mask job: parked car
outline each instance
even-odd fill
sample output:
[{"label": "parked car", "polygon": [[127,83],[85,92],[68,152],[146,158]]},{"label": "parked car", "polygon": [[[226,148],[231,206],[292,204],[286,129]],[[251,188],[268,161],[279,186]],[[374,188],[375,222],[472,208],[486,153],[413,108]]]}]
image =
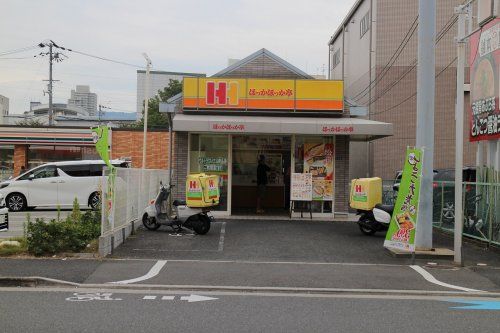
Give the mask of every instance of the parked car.
[{"label": "parked car", "polygon": [[[434,221],[453,221],[455,216],[454,207],[454,193],[455,169],[435,169],[433,179],[433,203],[434,201],[433,217]],[[463,182],[469,182],[471,183],[476,182],[476,169],[473,167],[465,167],[463,170]],[[402,171],[397,171],[393,186],[394,193],[398,192],[402,176]],[[475,186],[467,186],[465,189],[465,193],[466,199],[475,195]]]},{"label": "parked car", "polygon": [[[72,206],[76,197],[81,207],[89,207],[96,210],[100,204],[100,179],[105,163],[101,160],[85,160],[83,161],[73,161],[48,163],[34,168],[22,174],[15,178],[0,183],[0,193],[1,197],[5,198],[5,204],[10,211],[20,211],[37,207],[56,207],[67,208]],[[120,160],[113,160],[112,164],[117,167],[128,167],[128,162]]]}]

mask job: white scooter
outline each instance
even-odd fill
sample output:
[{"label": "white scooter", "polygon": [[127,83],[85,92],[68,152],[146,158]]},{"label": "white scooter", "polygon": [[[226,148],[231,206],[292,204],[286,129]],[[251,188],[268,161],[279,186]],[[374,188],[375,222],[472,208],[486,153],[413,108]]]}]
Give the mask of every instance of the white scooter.
[{"label": "white scooter", "polygon": [[357,223],[358,223],[361,232],[366,235],[372,235],[379,231],[388,231],[390,223],[392,214],[394,209],[394,205],[389,205],[377,204],[372,210],[368,211],[362,210],[358,210],[358,214],[360,217]]},{"label": "white scooter", "polygon": [[209,232],[213,217],[209,215],[209,208],[192,208],[187,206],[185,201],[174,200],[172,204],[174,208],[174,214],[170,216],[168,206],[169,202],[169,198],[173,185],[165,186],[160,181],[160,190],[155,200],[151,201],[150,205],[145,208],[142,220],[144,226],[149,230],[156,230],[162,225],[169,226],[177,232],[181,232],[185,228],[192,230],[197,234],[203,235]]}]

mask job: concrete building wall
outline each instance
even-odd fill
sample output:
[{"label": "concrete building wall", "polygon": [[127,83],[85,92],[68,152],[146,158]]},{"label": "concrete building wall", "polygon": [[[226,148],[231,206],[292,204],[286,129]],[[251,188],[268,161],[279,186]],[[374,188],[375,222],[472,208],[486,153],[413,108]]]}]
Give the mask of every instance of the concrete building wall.
[{"label": "concrete building wall", "polygon": [[97,95],[90,92],[90,87],[83,85],[77,85],[75,90],[71,90],[71,97],[68,101],[68,106],[77,106],[83,108],[89,114],[87,115],[93,116],[97,114]]},{"label": "concrete building wall", "polygon": [[6,97],[2,95],[0,95],[0,124],[4,124],[4,117],[9,115],[9,99]]},{"label": "concrete building wall", "polygon": [[[150,77],[149,90],[148,97],[151,98],[157,95],[158,91],[163,89],[168,86],[171,80],[175,80],[182,81],[184,77],[193,77],[199,76],[204,78],[205,74],[193,73],[170,72],[158,71],[150,71]],[[146,72],[143,70],[137,70],[137,91],[136,112],[138,113],[137,120],[142,119],[143,105],[145,98],[145,92]]]},{"label": "concrete building wall", "polygon": [[[386,73],[384,69],[409,30],[418,15],[418,1],[408,0],[372,0],[372,61],[371,94],[369,89],[360,95],[359,92],[369,86],[369,75],[366,71],[367,50],[364,41],[354,39],[357,23],[365,12],[370,0],[356,2],[357,9],[352,13],[352,19],[345,23],[347,30],[344,45],[345,97],[353,99],[355,103],[369,107],[370,119],[394,124],[394,136],[374,141],[368,145],[351,142],[351,177],[369,174],[387,179],[393,178],[396,172],[402,168],[406,147],[415,145],[416,123],[416,67],[418,28],[417,27],[401,53]],[[434,168],[454,168],[454,118],[456,66],[454,59],[456,55],[456,23],[454,19],[454,9],[462,0],[436,0],[436,35],[440,39],[436,47],[436,84],[435,107],[435,143]],[[475,153],[475,145],[468,142],[468,135],[464,135],[464,165],[474,165]],[[340,34],[330,47],[330,51],[341,45],[342,38]],[[339,71],[335,67],[331,72],[332,78],[338,78]],[[467,121],[463,133],[469,131]],[[468,80],[468,68],[466,68],[466,80]],[[369,156],[371,163],[365,161]]]}]

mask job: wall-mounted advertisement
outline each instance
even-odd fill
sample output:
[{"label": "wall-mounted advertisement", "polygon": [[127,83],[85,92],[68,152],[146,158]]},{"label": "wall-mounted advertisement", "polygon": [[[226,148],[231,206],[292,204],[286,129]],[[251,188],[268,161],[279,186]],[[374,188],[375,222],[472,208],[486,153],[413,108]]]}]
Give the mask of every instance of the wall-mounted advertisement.
[{"label": "wall-mounted advertisement", "polygon": [[471,104],[470,111],[470,141],[476,141],[498,139],[500,136],[499,81],[500,45],[500,19],[497,18],[484,26],[470,37],[470,56],[469,60],[470,68],[470,97]]},{"label": "wall-mounted advertisement", "polygon": [[334,149],[333,144],[327,143],[304,143],[304,172],[312,174],[312,186],[313,188],[312,199],[319,201],[328,201],[333,200],[333,163]]}]

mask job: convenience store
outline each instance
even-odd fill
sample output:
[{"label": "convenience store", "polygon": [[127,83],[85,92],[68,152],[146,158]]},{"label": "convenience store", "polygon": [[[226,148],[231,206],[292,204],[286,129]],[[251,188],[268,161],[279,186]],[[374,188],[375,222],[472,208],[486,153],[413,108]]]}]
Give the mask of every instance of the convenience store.
[{"label": "convenience store", "polygon": [[178,195],[185,191],[183,180],[187,174],[202,172],[219,175],[221,180],[221,203],[217,208],[216,215],[242,215],[255,214],[257,192],[256,175],[259,156],[264,155],[270,169],[264,204],[267,215],[288,215],[291,193],[296,197],[295,186],[291,180],[294,174],[312,174],[312,192],[307,204],[312,206],[313,216],[331,216],[348,212],[349,178],[349,143],[355,141],[370,141],[392,135],[392,124],[373,121],[349,116],[343,97],[343,85],[342,81],[316,80],[264,48],[209,78],[184,78],[182,96],[173,97],[169,102],[178,104],[173,120],[175,135],[175,164]]}]

